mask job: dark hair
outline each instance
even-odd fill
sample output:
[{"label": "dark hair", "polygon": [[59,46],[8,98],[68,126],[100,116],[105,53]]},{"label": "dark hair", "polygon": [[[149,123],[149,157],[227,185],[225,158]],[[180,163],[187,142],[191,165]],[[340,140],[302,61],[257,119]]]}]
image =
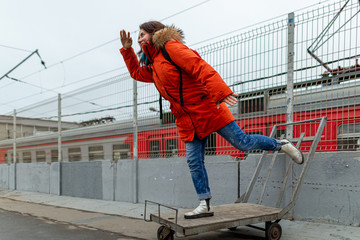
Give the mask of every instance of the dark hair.
[{"label": "dark hair", "polygon": [[146,22],[140,25],[139,28],[144,30],[152,35],[157,31],[162,29],[166,27],[165,25],[160,22],[156,21],[148,21],[150,22]]},{"label": "dark hair", "polygon": [[[166,26],[160,22],[156,21],[149,21],[144,23],[139,26],[139,29],[141,29],[145,31],[151,35],[151,38],[155,32],[165,28]],[[140,64],[143,65],[144,63],[145,62],[141,59],[142,51],[142,47],[138,53],[138,55],[140,59]],[[152,40],[152,39],[153,38],[149,39]]]}]

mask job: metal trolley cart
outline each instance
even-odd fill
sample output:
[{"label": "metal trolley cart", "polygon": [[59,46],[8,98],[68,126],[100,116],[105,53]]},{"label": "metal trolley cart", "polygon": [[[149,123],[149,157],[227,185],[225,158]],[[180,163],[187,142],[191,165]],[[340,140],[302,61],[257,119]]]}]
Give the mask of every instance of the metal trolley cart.
[{"label": "metal trolley cart", "polygon": [[[297,125],[312,122],[316,122],[317,130],[314,136],[306,136],[302,132],[299,138],[290,140],[300,146],[302,141],[312,142],[310,150],[306,156],[300,175],[298,179],[290,201],[284,208],[280,208],[280,204],[282,200],[291,169],[293,165],[293,161],[290,162],[283,180],[278,200],[275,207],[270,207],[261,205],[262,201],[272,168],[277,157],[278,152],[274,153],[265,178],[257,204],[247,203],[257,180],[267,152],[263,151],[260,159],[246,192],[235,203],[216,206],[213,207],[214,215],[215,216],[195,219],[186,219],[182,216],[190,210],[186,209],[177,209],[158,203],[146,200],[144,218],[145,221],[153,221],[161,225],[156,233],[159,240],[170,240],[174,239],[174,233],[178,237],[184,237],[221,229],[227,229],[234,230],[239,226],[246,226],[251,227],[265,231],[265,238],[271,240],[276,240],[280,239],[282,233],[282,229],[279,223],[281,219],[292,217],[291,210],[295,205],[303,179],[308,167],[314,156],[318,144],[326,123],[327,119],[324,117],[320,118],[286,124],[275,125],[272,130],[270,136],[274,137],[276,132],[279,127],[290,125]],[[146,213],[148,203],[157,205],[157,212],[151,214],[148,220]],[[265,229],[251,224],[264,223],[265,223]],[[171,211],[161,212],[161,208],[171,209]]]}]

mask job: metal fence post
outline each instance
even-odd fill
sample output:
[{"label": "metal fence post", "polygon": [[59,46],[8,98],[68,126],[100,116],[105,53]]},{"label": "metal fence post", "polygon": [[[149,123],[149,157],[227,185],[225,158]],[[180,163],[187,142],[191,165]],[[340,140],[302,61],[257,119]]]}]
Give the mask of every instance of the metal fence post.
[{"label": "metal fence post", "polygon": [[133,110],[133,136],[134,134],[133,141],[133,189],[133,201],[134,203],[138,203],[138,149],[137,136],[138,128],[137,109],[137,82],[135,79],[133,82],[133,101],[134,105]]},{"label": "metal fence post", "polygon": [[61,193],[62,180],[61,175],[62,171],[61,171],[62,153],[62,132],[61,113],[61,94],[58,94],[58,176],[58,194],[60,197]]},{"label": "metal fence post", "polygon": [[[294,78],[294,30],[295,26],[294,19],[294,14],[293,12],[288,14],[288,61],[287,66],[288,64],[287,71],[287,90],[286,101],[287,109],[286,122],[288,123],[292,123],[293,121],[293,104],[294,98],[293,94]],[[288,139],[292,139],[293,137],[293,125],[288,125],[286,128],[286,138]]]},{"label": "metal fence post", "polygon": [[13,154],[14,170],[14,190],[16,190],[16,153],[17,155],[16,148],[16,111],[14,108],[13,115]]}]

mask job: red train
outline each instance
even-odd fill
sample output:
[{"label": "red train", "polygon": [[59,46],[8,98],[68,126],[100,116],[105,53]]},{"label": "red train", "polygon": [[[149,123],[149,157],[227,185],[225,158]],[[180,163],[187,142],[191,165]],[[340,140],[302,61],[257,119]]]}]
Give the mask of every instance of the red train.
[{"label": "red train", "polygon": [[[294,84],[294,122],[326,116],[327,122],[317,150],[322,152],[335,151],[358,151],[360,142],[360,70],[331,76],[324,76],[320,79]],[[63,161],[78,161],[131,159],[133,146],[132,121],[127,121],[63,131],[62,149],[63,153]],[[278,86],[271,88],[258,90],[240,95],[239,102],[236,107],[231,108],[238,124],[244,131],[250,134],[258,134],[269,135],[273,126],[277,124],[286,123],[286,103],[285,98],[286,86]],[[138,136],[138,155],[139,159],[164,157],[185,156],[185,144],[180,140],[174,122],[172,113],[164,113],[162,120],[155,118],[139,119]],[[25,163],[30,162],[58,162],[57,141],[57,132],[48,135],[24,137],[17,140],[17,162]],[[243,159],[246,155],[231,146],[217,134],[212,134],[209,138],[206,154],[217,155],[230,155]],[[12,139],[0,141],[0,163],[10,162],[12,158]],[[300,133],[305,131],[307,135],[312,135],[316,132],[317,122],[306,125],[294,126],[294,137],[299,137]],[[305,142],[300,146],[303,151],[307,152],[310,144]],[[285,133],[285,128],[278,130],[276,138]]]}]

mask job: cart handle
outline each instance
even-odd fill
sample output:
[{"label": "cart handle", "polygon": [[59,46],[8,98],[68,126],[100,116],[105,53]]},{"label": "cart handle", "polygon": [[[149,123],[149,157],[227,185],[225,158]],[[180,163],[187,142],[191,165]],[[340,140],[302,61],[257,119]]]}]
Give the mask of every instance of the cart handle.
[{"label": "cart handle", "polygon": [[158,216],[160,220],[160,207],[162,206],[175,211],[175,223],[177,226],[178,214],[178,209],[162,204],[148,200],[145,200],[144,218],[144,220],[147,222],[152,222],[151,218],[147,219],[146,220],[146,216],[147,204],[148,202],[154,204],[158,206]]}]

